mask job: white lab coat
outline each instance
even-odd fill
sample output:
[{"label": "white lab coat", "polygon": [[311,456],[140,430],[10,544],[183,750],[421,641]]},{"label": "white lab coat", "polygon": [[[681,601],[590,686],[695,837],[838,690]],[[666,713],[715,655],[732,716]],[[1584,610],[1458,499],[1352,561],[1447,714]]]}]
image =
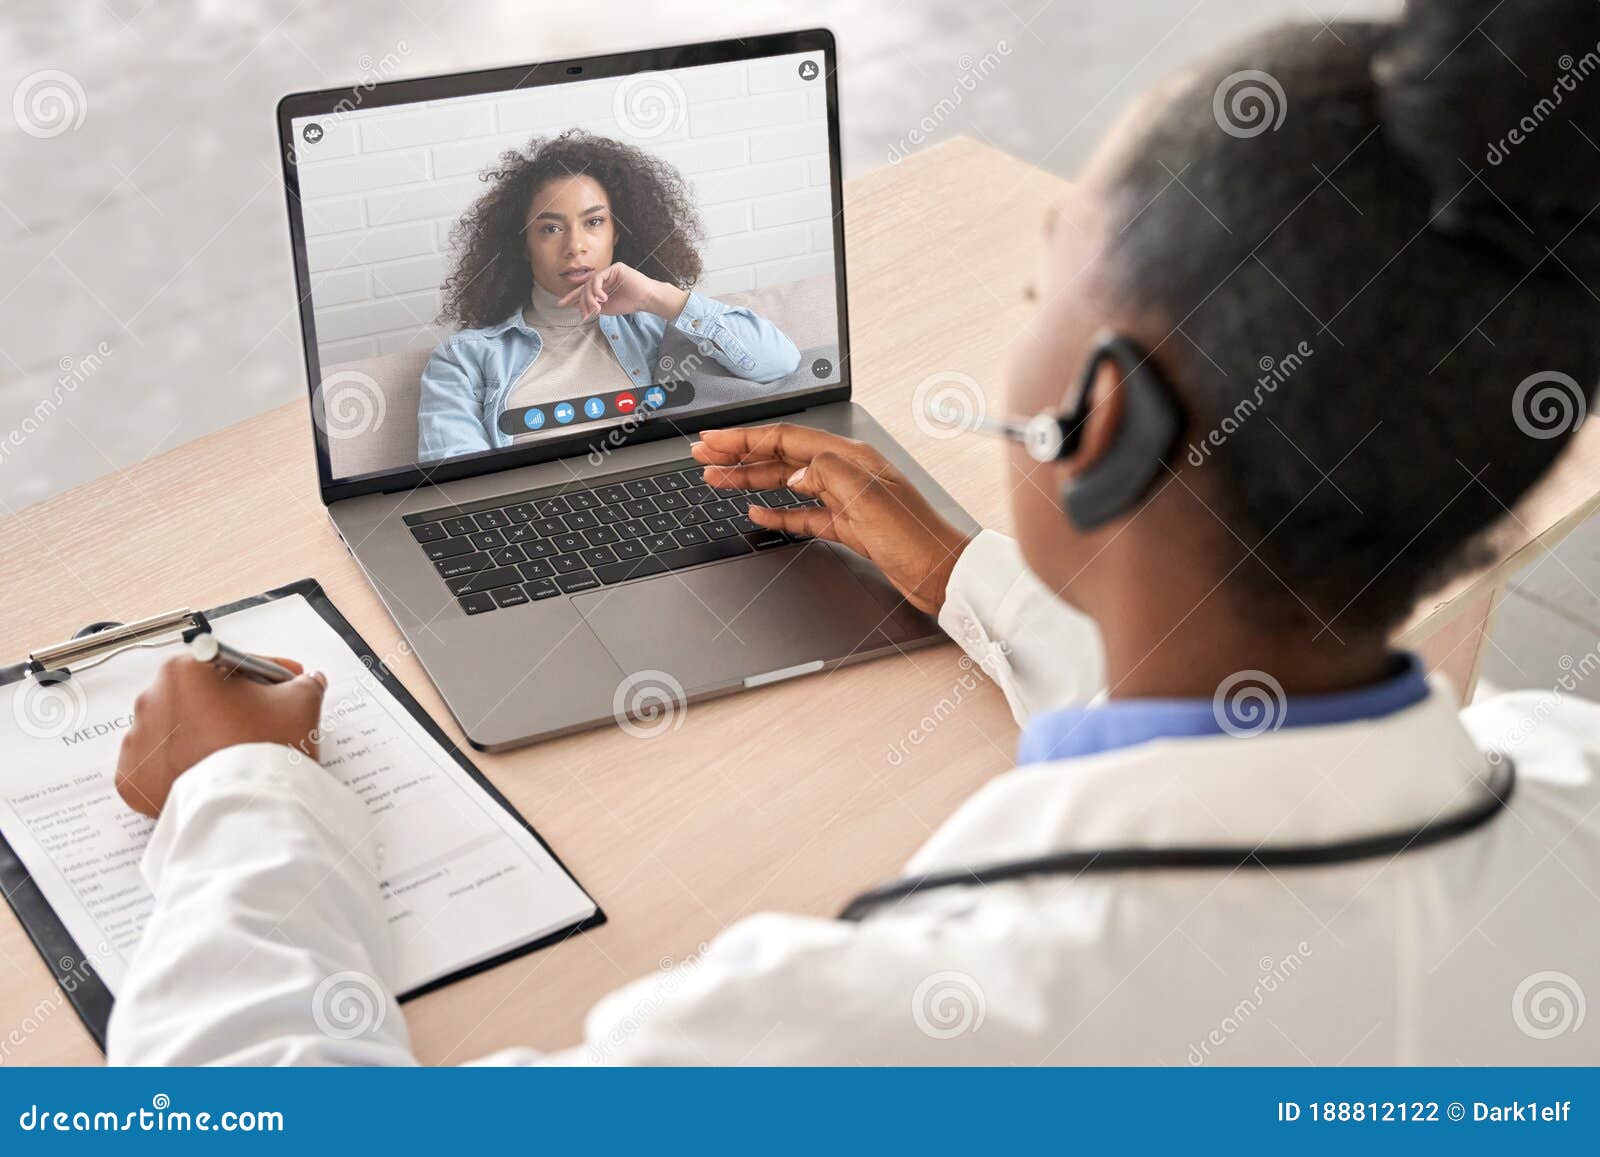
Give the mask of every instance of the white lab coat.
[{"label": "white lab coat", "polygon": [[[942,826],[906,867],[914,872],[1107,845],[1315,843],[1417,825],[1455,813],[1482,798],[1483,746],[1513,756],[1520,776],[1510,808],[1474,834],[1386,860],[1315,869],[1135,872],[940,890],[855,924],[771,913],[742,920],[722,932],[694,964],[623,987],[589,1012],[584,1042],[556,1055],[516,1049],[486,1059],[497,1062],[638,1063],[1592,1064],[1600,1060],[1600,1015],[1583,1019],[1588,996],[1600,993],[1600,706],[1552,694],[1508,694],[1458,716],[1447,689],[1384,719],[1261,734],[1177,739],[1011,771],[989,782]],[[244,745],[214,755],[179,780],[143,861],[157,905],[110,1022],[108,1057],[113,1063],[412,1063],[404,1021],[392,999],[378,1029],[348,1040],[322,1032],[313,996],[324,978],[349,970],[385,980],[393,973],[371,865],[359,861],[365,809],[339,785],[271,745]],[[1030,712],[1089,696],[1100,682],[1098,642],[1091,623],[1059,602],[1025,569],[1011,540],[986,531],[968,547],[954,574],[940,622],[999,683],[1021,722]]]}]

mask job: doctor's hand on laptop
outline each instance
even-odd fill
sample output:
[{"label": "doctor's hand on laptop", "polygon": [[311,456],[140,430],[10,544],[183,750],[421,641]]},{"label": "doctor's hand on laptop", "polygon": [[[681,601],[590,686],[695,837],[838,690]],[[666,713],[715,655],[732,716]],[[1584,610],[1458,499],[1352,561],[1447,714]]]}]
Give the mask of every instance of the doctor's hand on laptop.
[{"label": "doctor's hand on laptop", "polygon": [[325,681],[321,674],[306,675],[298,662],[280,657],[270,660],[295,671],[295,679],[271,685],[242,678],[228,678],[213,664],[185,656],[164,662],[152,684],[135,700],[133,722],[122,743],[114,782],[121,797],[133,809],[153,818],[161,812],[177,778],[212,754],[238,744],[274,743],[296,748],[314,762],[318,759],[317,739]]},{"label": "doctor's hand on laptop", "polygon": [[869,444],[801,425],[781,423],[764,426],[702,431],[690,452],[703,465],[706,484],[714,488],[787,489],[822,501],[822,508],[773,508],[752,504],[748,514],[760,526],[839,542],[873,562],[913,606],[935,615],[943,604],[949,576],[970,539],[940,515],[879,450]]}]

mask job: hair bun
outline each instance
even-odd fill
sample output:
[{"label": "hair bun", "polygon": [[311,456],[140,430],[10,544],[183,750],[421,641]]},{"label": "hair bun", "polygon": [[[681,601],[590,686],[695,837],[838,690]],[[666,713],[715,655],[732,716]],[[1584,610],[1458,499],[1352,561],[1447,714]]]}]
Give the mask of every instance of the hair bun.
[{"label": "hair bun", "polygon": [[1411,0],[1373,65],[1385,138],[1423,175],[1433,193],[1432,226],[1443,233],[1487,242],[1519,259],[1536,263],[1557,246],[1566,261],[1600,262],[1600,52],[1600,5],[1593,0]]}]

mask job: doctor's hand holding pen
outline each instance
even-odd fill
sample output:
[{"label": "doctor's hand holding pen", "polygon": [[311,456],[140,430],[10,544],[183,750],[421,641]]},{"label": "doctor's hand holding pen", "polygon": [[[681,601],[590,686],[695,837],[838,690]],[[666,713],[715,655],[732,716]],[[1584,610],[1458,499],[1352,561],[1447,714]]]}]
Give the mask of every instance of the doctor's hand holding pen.
[{"label": "doctor's hand holding pen", "polygon": [[839,542],[873,562],[915,608],[935,615],[943,605],[947,581],[969,538],[945,519],[880,452],[868,444],[807,427],[780,423],[766,426],[702,431],[690,453],[705,466],[704,479],[709,487],[788,488],[800,495],[821,500],[822,507],[786,508],[750,507],[750,518],[762,527]]},{"label": "doctor's hand holding pen", "polygon": [[114,781],[119,795],[132,809],[153,818],[161,812],[177,778],[210,755],[240,743],[274,743],[296,748],[314,761],[318,758],[317,738],[326,679],[319,673],[305,674],[300,663],[282,657],[266,660],[290,671],[293,677],[274,684],[231,673],[221,666],[186,655],[165,661],[152,684],[135,700],[132,725],[123,737]]}]

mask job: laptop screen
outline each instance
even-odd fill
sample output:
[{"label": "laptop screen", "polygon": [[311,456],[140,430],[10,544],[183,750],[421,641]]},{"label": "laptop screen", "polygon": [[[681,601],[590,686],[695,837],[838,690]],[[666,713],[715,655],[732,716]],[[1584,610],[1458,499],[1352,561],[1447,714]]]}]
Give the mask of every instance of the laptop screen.
[{"label": "laptop screen", "polygon": [[300,269],[316,420],[331,482],[367,478],[567,439],[600,448],[645,423],[670,423],[837,387],[842,380],[835,214],[825,52],[807,51],[586,79],[575,66],[572,79],[434,99],[362,108],[359,85],[329,112],[288,118],[304,257]]}]

